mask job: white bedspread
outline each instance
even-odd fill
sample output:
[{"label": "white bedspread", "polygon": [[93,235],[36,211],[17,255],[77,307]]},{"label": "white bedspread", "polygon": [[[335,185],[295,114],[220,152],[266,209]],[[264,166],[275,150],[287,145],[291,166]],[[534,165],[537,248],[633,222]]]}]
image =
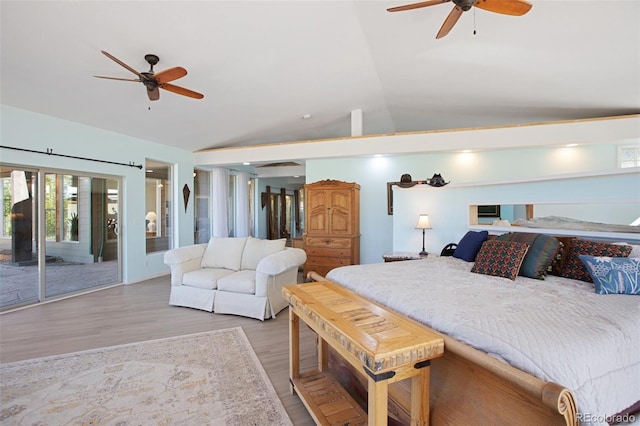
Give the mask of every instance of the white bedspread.
[{"label": "white bedspread", "polygon": [[549,275],[545,281],[519,277],[514,281],[469,272],[472,264],[455,258],[431,256],[421,260],[341,267],[331,271],[326,278],[487,353],[543,380],[557,383],[573,391],[576,398],[580,417],[594,420],[618,413],[640,399],[640,297],[627,295],[597,295],[592,284]]}]

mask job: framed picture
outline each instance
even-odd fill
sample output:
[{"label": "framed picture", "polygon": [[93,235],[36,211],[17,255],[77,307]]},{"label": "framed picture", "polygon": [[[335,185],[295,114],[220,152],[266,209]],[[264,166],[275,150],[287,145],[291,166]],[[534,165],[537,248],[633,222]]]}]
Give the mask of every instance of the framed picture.
[{"label": "framed picture", "polygon": [[389,215],[393,215],[393,188],[392,188],[395,183],[396,182],[387,182],[387,214]]},{"label": "framed picture", "polygon": [[500,216],[500,205],[478,205],[477,207],[478,213],[478,217],[494,217],[499,218]]}]

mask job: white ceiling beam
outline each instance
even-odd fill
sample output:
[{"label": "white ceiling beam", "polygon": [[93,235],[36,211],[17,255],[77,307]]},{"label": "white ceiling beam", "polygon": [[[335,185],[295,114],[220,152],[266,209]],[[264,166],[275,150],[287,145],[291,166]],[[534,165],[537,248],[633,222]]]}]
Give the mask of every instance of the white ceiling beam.
[{"label": "white ceiling beam", "polygon": [[199,151],[194,154],[195,164],[201,166],[221,166],[237,164],[248,161],[252,163],[329,158],[366,156],[378,154],[397,155],[404,154],[471,150],[497,150],[552,146],[560,146],[571,143],[583,144],[620,143],[640,140],[640,114],[635,115],[555,122],[536,123],[522,125],[404,133],[352,137],[346,138],[290,142],[273,144],[214,149]]}]

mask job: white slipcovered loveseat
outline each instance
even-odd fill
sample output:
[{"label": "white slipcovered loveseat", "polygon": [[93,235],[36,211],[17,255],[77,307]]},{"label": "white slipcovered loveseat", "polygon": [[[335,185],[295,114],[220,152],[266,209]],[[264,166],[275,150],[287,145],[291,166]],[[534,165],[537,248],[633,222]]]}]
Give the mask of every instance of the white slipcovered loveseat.
[{"label": "white slipcovered loveseat", "polygon": [[167,251],[163,261],[171,268],[171,290],[169,304],[194,308],[217,313],[234,314],[263,320],[274,316],[288,305],[281,294],[282,286],[296,284],[299,268],[306,260],[306,254],[302,249],[285,247],[285,239],[275,240],[267,240],[250,237],[236,238],[219,238],[213,237],[208,243],[186,246]]}]

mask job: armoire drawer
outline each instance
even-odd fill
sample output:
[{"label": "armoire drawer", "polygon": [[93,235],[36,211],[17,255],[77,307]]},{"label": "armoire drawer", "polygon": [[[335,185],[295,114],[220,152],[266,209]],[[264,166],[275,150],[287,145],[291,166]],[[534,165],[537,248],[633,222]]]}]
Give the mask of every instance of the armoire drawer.
[{"label": "armoire drawer", "polygon": [[335,248],[351,248],[351,238],[342,238],[320,237],[305,237],[305,248],[308,249],[312,247]]},{"label": "armoire drawer", "polygon": [[306,252],[308,257],[321,257],[344,258],[342,257],[350,258],[351,254],[351,248],[325,248],[311,247],[307,247]]},{"label": "armoire drawer", "polygon": [[343,266],[347,266],[352,264],[350,258],[339,258],[317,257],[308,257],[305,265],[305,269],[313,270],[313,266],[327,266],[334,267]]}]

